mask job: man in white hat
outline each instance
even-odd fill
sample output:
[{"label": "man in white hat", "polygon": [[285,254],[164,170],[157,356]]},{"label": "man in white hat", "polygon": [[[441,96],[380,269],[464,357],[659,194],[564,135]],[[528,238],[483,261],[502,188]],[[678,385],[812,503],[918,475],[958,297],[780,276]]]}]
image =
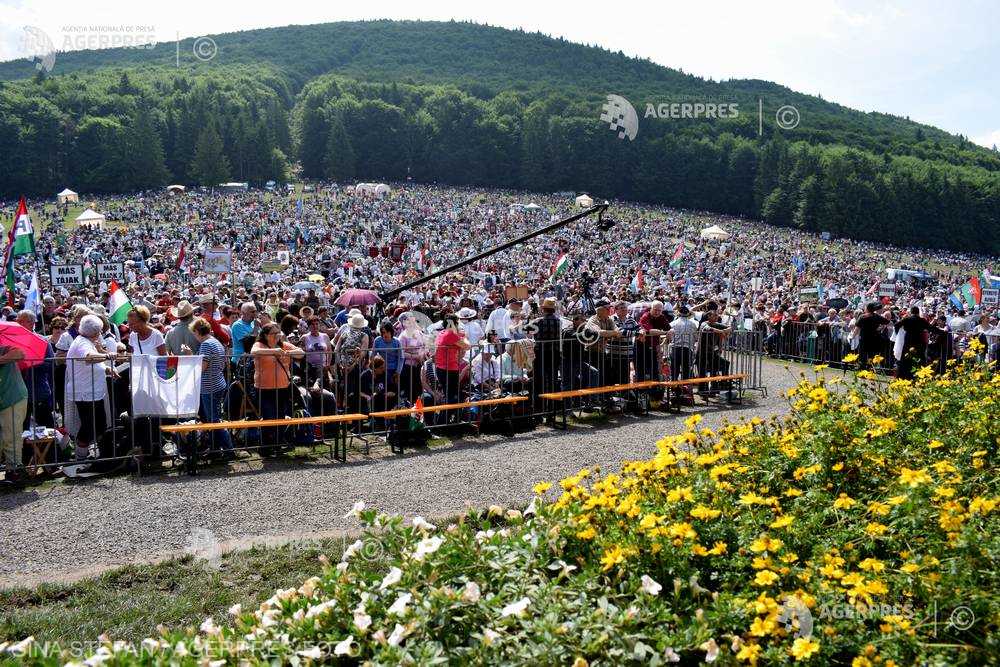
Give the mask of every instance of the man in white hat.
[{"label": "man in white hat", "polygon": [[199,349],[200,343],[188,326],[193,319],[194,307],[188,300],[181,300],[176,306],[170,309],[170,315],[177,320],[172,328],[165,337],[165,342],[169,353],[174,356],[189,355]]},{"label": "man in white hat", "polygon": [[483,326],[477,316],[477,312],[473,309],[468,307],[464,307],[459,310],[458,317],[467,339],[472,346],[477,346],[484,334]]}]

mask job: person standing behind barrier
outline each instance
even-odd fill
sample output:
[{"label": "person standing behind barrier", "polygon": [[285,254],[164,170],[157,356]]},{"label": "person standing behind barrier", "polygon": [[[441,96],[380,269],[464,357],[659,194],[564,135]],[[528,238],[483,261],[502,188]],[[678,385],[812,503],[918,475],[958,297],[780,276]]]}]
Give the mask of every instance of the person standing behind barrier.
[{"label": "person standing behind barrier", "polygon": [[[39,426],[54,427],[52,379],[54,354],[52,345],[49,341],[46,348],[44,360],[40,363],[21,372],[22,377],[28,389],[29,397],[27,413],[24,428],[28,428],[31,417]],[[18,313],[16,322],[28,331],[33,331],[36,323],[36,316],[31,310],[23,310]]]},{"label": "person standing behind barrier", "polygon": [[427,356],[427,349],[423,334],[414,316],[404,312],[398,319],[404,328],[399,337],[403,355],[403,364],[401,376],[401,394],[413,403],[421,394],[423,390],[421,380],[421,367]]},{"label": "person standing behind barrier", "polygon": [[149,326],[150,310],[144,306],[135,306],[126,314],[130,332],[128,342],[133,354],[166,356],[167,352],[167,347],[161,332]]},{"label": "person standing behind barrier", "polygon": [[599,372],[600,383],[605,386],[619,383],[620,370],[615,364],[614,355],[609,354],[608,343],[610,339],[620,338],[621,334],[610,316],[610,303],[607,299],[601,298],[595,304],[596,313],[587,320],[584,337],[589,343],[590,350]]},{"label": "person standing behind barrier", "polygon": [[691,312],[687,305],[682,305],[678,310],[678,317],[670,325],[671,354],[670,359],[671,380],[675,381],[679,379],[686,380],[692,378],[693,351],[696,345],[698,325],[691,316]]},{"label": "person standing behind barrier", "polygon": [[721,351],[725,340],[731,332],[731,329],[722,324],[717,311],[707,311],[699,327],[700,337],[698,345],[697,360],[699,375],[703,377],[709,376],[728,375],[729,367],[729,362],[722,357]]},{"label": "person standing behind barrier", "polygon": [[64,402],[65,398],[66,370],[65,358],[66,350],[60,351],[57,346],[65,334],[68,324],[66,318],[59,316],[52,319],[51,324],[51,331],[48,339],[50,345],[54,350],[53,392],[53,401],[60,414],[65,415],[65,409]]},{"label": "person standing behind barrier", "polygon": [[[636,381],[653,380],[660,380],[661,339],[669,329],[670,323],[664,312],[664,305],[662,301],[656,300],[650,304],[650,309],[641,315],[638,322],[643,334],[637,339],[635,350]],[[658,391],[654,393],[654,399],[660,395]]]},{"label": "person standing behind barrier", "polygon": [[[211,325],[203,318],[199,317],[190,322],[189,327],[197,343],[197,354],[203,356],[200,404],[201,419],[206,423],[217,423],[222,421],[222,410],[225,400],[227,388],[225,377],[225,350],[221,343],[213,336]],[[213,452],[222,452],[227,461],[235,458],[230,433],[225,429],[211,431]]]},{"label": "person standing behind barrier", "polygon": [[403,359],[402,347],[400,341],[394,337],[395,329],[389,320],[384,320],[379,327],[379,336],[375,338],[372,346],[373,354],[378,354],[383,358],[384,362],[385,381],[397,398],[399,394],[400,376]]},{"label": "person standing behind barrier", "polygon": [[178,320],[173,327],[165,336],[166,349],[170,355],[177,356],[185,354],[190,354],[199,347],[199,342],[191,327],[194,309],[190,302],[183,300],[170,310],[170,315]]},{"label": "person standing behind barrier", "polygon": [[533,408],[542,408],[548,420],[554,423],[554,415],[549,401],[544,405],[538,405],[538,394],[558,391],[558,374],[561,364],[560,344],[562,321],[556,314],[557,301],[551,297],[546,297],[541,304],[542,316],[531,322],[531,328],[534,332],[535,350],[532,379],[532,392]]},{"label": "person standing behind barrier", "polygon": [[101,339],[103,321],[95,315],[85,315],[79,323],[79,335],[73,340],[66,357],[68,366],[66,394],[67,400],[73,402],[79,418],[80,427],[76,435],[76,460],[81,461],[88,457],[91,446],[107,429],[104,399],[107,394],[106,376],[113,374],[113,369],[105,362],[115,355],[106,350]]},{"label": "person standing behind barrier", "polygon": [[447,314],[443,321],[443,329],[437,336],[435,342],[435,369],[438,381],[442,383],[447,403],[460,403],[460,357],[472,347],[459,328],[458,317],[454,314]]},{"label": "person standing behind barrier", "polygon": [[871,302],[866,305],[865,314],[860,317],[855,324],[859,335],[859,346],[858,350],[859,360],[859,366],[863,368],[867,367],[871,358],[881,353],[884,340],[880,332],[881,327],[891,324],[889,320],[877,314],[878,304]]},{"label": "person standing behind barrier", "polygon": [[24,476],[21,468],[23,443],[22,439],[23,425],[27,409],[28,390],[15,363],[24,358],[24,351],[17,348],[2,346],[0,350],[0,439],[2,439],[2,451],[6,460],[6,468],[5,479],[10,482],[21,481]]},{"label": "person standing behind barrier", "polygon": [[912,306],[908,315],[895,324],[897,335],[904,331],[903,353],[897,361],[897,379],[913,380],[913,365],[925,365],[927,353],[927,338],[929,334],[943,335],[948,334],[946,330],[938,328],[921,317],[919,306]]},{"label": "person standing behind barrier", "polygon": [[[260,403],[259,410],[262,419],[267,420],[281,419],[291,416],[293,404],[291,390],[291,364],[293,358],[299,359],[305,356],[303,350],[283,340],[279,325],[269,322],[261,331],[252,349],[252,354],[255,362],[254,383],[257,389]],[[262,455],[269,456],[275,454],[275,448],[278,444],[279,428],[263,428],[262,433]]]},{"label": "person standing behind barrier", "polygon": [[302,345],[306,352],[306,383],[310,386],[318,382],[321,389],[333,390],[332,384],[328,377],[328,370],[331,364],[332,349],[328,335],[320,331],[320,319],[313,315],[308,322],[308,331],[302,338]]}]

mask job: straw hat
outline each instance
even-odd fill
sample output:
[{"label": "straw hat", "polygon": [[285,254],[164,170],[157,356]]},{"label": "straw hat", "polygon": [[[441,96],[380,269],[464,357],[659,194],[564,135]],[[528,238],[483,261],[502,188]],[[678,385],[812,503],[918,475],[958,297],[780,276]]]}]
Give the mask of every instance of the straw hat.
[{"label": "straw hat", "polygon": [[181,300],[176,307],[170,309],[171,316],[178,319],[183,319],[193,314],[194,308],[190,302],[186,300]]},{"label": "straw hat", "polygon": [[349,327],[356,329],[362,329],[367,327],[367,321],[365,317],[359,313],[351,315],[348,321]]}]

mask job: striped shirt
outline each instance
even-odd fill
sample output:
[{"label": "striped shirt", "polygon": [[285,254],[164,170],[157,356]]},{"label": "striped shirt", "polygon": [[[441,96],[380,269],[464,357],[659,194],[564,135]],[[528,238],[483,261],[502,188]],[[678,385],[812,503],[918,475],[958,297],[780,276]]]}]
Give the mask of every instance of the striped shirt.
[{"label": "striped shirt", "polygon": [[198,354],[203,356],[207,362],[202,374],[201,394],[213,394],[227,388],[224,374],[226,358],[225,350],[220,342],[211,336],[203,341],[199,347]]}]

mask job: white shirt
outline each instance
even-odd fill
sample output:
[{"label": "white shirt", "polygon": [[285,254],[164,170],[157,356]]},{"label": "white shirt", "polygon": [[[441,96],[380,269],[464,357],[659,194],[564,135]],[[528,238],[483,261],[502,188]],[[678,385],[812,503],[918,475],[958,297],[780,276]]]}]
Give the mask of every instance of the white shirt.
[{"label": "white shirt", "polygon": [[498,308],[491,312],[488,317],[485,332],[496,331],[500,339],[507,339],[511,338],[510,328],[511,324],[511,314],[508,308]]},{"label": "white shirt", "polygon": [[675,347],[687,347],[693,349],[697,339],[698,325],[689,317],[680,317],[670,323],[670,328],[673,332],[672,343]]},{"label": "white shirt", "polygon": [[98,353],[94,343],[89,339],[81,335],[74,338],[67,354],[66,393],[67,400],[76,401],[94,401],[103,400],[107,392],[106,376],[107,362],[102,362],[91,364],[83,360],[89,355]]},{"label": "white shirt", "polygon": [[486,381],[493,380],[495,381],[500,379],[501,371],[501,367],[499,359],[494,354],[489,361],[484,360],[480,353],[472,360],[471,367],[471,371],[472,381],[474,385],[481,385]]},{"label": "white shirt", "polygon": [[151,329],[149,335],[144,339],[140,341],[137,333],[133,332],[129,334],[128,342],[133,354],[154,355],[159,355],[158,348],[165,343],[163,336],[157,329]]}]

